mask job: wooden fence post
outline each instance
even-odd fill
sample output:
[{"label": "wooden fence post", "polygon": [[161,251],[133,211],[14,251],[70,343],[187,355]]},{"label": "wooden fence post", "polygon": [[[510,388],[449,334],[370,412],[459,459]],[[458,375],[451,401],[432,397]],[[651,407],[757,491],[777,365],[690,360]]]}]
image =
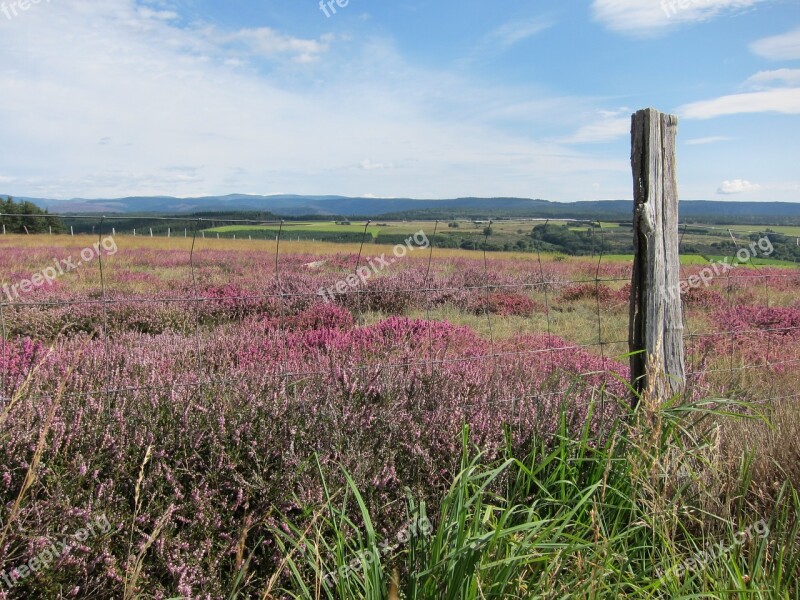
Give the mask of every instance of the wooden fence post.
[{"label": "wooden fence post", "polygon": [[[676,116],[663,114],[654,109],[643,109],[632,115],[632,152],[631,157],[634,185],[634,260],[631,293],[629,340],[631,354],[631,375],[634,388],[640,394],[646,390],[660,401],[681,393],[685,387],[683,328],[680,291],[680,278],[677,181],[675,166],[675,143],[678,120]],[[639,400],[638,394],[632,402],[635,408]]]}]

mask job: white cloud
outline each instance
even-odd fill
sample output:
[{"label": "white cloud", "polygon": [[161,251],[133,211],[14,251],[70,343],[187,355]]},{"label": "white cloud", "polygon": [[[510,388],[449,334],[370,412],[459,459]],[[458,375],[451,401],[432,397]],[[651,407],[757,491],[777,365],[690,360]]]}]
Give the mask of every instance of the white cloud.
[{"label": "white cloud", "polygon": [[139,7],[138,12],[144,19],[154,19],[166,21],[175,20],[179,18],[179,15],[173,11],[158,11],[145,7]]},{"label": "white cloud", "polygon": [[13,177],[9,177],[0,175],[0,184],[14,183],[13,182],[17,180]]},{"label": "white cloud", "polygon": [[322,54],[328,51],[334,38],[329,34],[322,35],[319,40],[303,39],[294,37],[280,33],[269,27],[263,27],[252,29],[243,29],[230,34],[219,34],[212,29],[206,30],[206,35],[220,42],[231,44],[241,43],[246,49],[255,54],[267,58],[290,56],[295,61],[301,63],[313,62],[319,59]]},{"label": "white cloud", "polygon": [[705,21],[713,18],[725,11],[747,8],[764,0],[593,0],[592,8],[595,18],[613,30],[636,35],[646,35],[656,33],[681,24]]},{"label": "white cloud", "polygon": [[687,145],[704,145],[716,143],[725,141],[729,141],[733,139],[733,138],[725,136],[708,136],[710,137],[697,138],[686,140],[684,143]]},{"label": "white cloud", "polygon": [[750,49],[755,53],[761,57],[773,60],[795,60],[800,59],[800,27],[786,33],[762,39],[755,42],[750,45]]},{"label": "white cloud", "polygon": [[552,22],[541,18],[536,18],[525,21],[512,21],[501,26],[492,31],[484,38],[483,42],[480,46],[486,49],[493,46],[502,52],[517,44],[538,34],[552,26]]},{"label": "white cloud", "polygon": [[371,171],[372,170],[380,170],[392,168],[394,166],[390,163],[387,164],[383,163],[374,163],[368,159],[361,161],[359,167],[363,170]]},{"label": "white cloud", "polygon": [[776,70],[762,71],[752,76],[745,82],[745,86],[757,89],[763,89],[769,87],[766,84],[782,83],[788,85],[800,85],[800,69],[794,69],[785,68]]},{"label": "white cloud", "polygon": [[[140,11],[136,0],[95,0],[91,3],[67,2],[41,4],[10,22],[0,16],[0,115],[0,138],[13,141],[14,152],[3,156],[3,176],[15,179],[3,186],[16,195],[59,198],[165,194],[181,196],[284,190],[296,193],[436,197],[479,195],[539,196],[555,199],[586,198],[593,182],[601,181],[608,197],[629,194],[627,159],[588,154],[544,138],[542,122],[571,119],[562,109],[588,100],[549,95],[530,87],[486,86],[485,82],[408,64],[390,39],[371,37],[345,42],[342,36],[305,39],[255,23],[251,29],[229,31],[206,23],[187,25],[180,19]],[[520,106],[533,97],[542,104],[524,106],[529,119],[524,128],[486,117],[492,110]]]},{"label": "white cloud", "polygon": [[564,143],[574,144],[585,143],[599,143],[612,141],[626,136],[630,136],[631,124],[631,119],[630,114],[624,117],[620,116],[625,110],[618,111],[597,111],[597,115],[592,123],[583,126],[573,135],[561,140]]},{"label": "white cloud", "polygon": [[718,188],[717,193],[723,195],[731,195],[757,191],[761,189],[760,185],[741,179],[736,179],[729,181],[723,181],[720,187]]},{"label": "white cloud", "polygon": [[719,116],[752,113],[765,113],[770,112],[786,114],[800,114],[800,88],[778,88],[765,91],[736,94],[723,96],[715,99],[687,104],[681,107],[678,112],[685,118],[694,119],[707,119]]}]

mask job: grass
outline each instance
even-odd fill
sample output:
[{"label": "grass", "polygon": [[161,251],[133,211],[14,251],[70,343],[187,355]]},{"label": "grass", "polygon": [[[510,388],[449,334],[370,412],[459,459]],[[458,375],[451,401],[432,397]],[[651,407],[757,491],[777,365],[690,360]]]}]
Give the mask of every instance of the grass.
[{"label": "grass", "polygon": [[730,229],[735,233],[741,232],[746,233],[753,231],[761,232],[768,229],[780,233],[792,236],[796,236],[800,237],[800,226],[781,226],[777,225],[757,226],[745,226],[737,225],[727,226],[724,225],[716,227],[724,229]]},{"label": "grass", "polygon": [[[726,466],[714,458],[715,432],[721,423],[753,407],[725,401],[655,407],[645,399],[641,408],[602,439],[594,438],[586,427],[578,440],[567,435],[566,413],[554,444],[532,439],[530,452],[517,457],[508,449],[506,459],[488,464],[470,445],[468,429],[464,431],[461,469],[434,515],[412,498],[407,500],[408,528],[401,544],[383,542],[359,492],[350,478],[341,498],[329,493],[323,506],[308,507],[305,518],[275,530],[287,568],[287,580],[281,590],[270,589],[263,598],[383,599],[396,584],[402,598],[420,600],[473,600],[519,598],[797,598],[800,593],[800,525],[797,520],[800,498],[790,484],[780,485],[771,504],[759,504],[751,487],[751,463],[746,452],[724,487],[704,485],[726,479],[718,472]],[[723,503],[713,496],[723,491]]]},{"label": "grass", "polygon": [[[194,251],[209,250],[217,250],[237,252],[246,251],[264,252],[273,256],[278,248],[274,240],[221,239],[207,238],[162,237],[130,236],[118,235],[115,239],[120,252],[127,248],[141,248],[168,251],[191,251],[194,242]],[[46,237],[46,243],[41,236],[7,236],[7,240],[0,236],[0,247],[37,249],[47,246],[66,249],[71,248],[80,250],[97,242],[99,236],[85,235],[54,235]],[[360,243],[343,243],[281,240],[279,245],[281,254],[306,254],[318,256],[331,256],[339,254],[357,254],[362,248]],[[483,251],[477,250],[434,248],[434,256],[444,258],[483,258]],[[491,257],[532,262],[537,260],[537,255],[525,252],[492,252]],[[363,254],[367,256],[378,256],[392,253],[394,245],[369,243],[364,245]],[[581,262],[581,257],[569,257],[552,253],[542,253],[542,259]],[[417,257],[430,251],[424,249],[416,251]]]},{"label": "grass", "polygon": [[[738,263],[740,268],[746,268],[755,269],[761,266],[769,266],[782,267],[797,268],[797,263],[789,261],[779,260],[761,257],[755,257],[744,263]],[[732,256],[713,255],[711,256],[706,256],[707,262],[719,262],[723,261],[727,258],[730,264]]]},{"label": "grass", "polygon": [[[284,484],[270,488],[270,477],[299,472],[297,463],[274,462],[269,450],[247,455],[272,427],[286,429],[292,418],[309,419],[309,411],[298,410],[273,418],[248,442],[240,443],[237,418],[267,395],[238,395],[239,384],[192,396],[184,411],[170,392],[160,402],[157,395],[116,399],[117,429],[105,429],[111,414],[94,408],[67,426],[62,414],[83,413],[81,401],[68,396],[49,407],[32,402],[14,424],[29,437],[19,442],[26,464],[12,473],[17,487],[7,491],[2,535],[15,538],[4,565],[15,565],[29,540],[50,538],[72,527],[65,506],[93,505],[117,515],[122,540],[92,547],[88,561],[108,551],[118,561],[119,589],[102,597],[146,598],[156,584],[164,596],[180,593],[173,564],[187,564],[200,571],[193,588],[227,598],[477,598],[633,597],[696,598],[723,597],[798,598],[798,488],[800,484],[800,417],[795,395],[800,374],[745,367],[744,357],[711,356],[705,388],[738,400],[654,406],[648,401],[603,437],[585,427],[582,435],[567,435],[568,412],[554,440],[531,439],[527,422],[500,460],[485,458],[464,430],[461,457],[455,449],[425,503],[409,492],[405,500],[406,527],[386,532],[383,508],[403,506],[402,486],[390,501],[376,501],[370,478],[335,468],[363,430],[360,425],[321,428],[324,437],[342,438],[341,451],[320,460],[319,488],[325,501]],[[547,332],[579,344],[606,343],[595,352],[619,358],[628,346],[608,343],[625,336],[628,316],[626,300],[615,297],[600,307],[592,297],[561,301],[562,286],[554,286],[549,295],[550,316],[538,309],[528,317],[485,315],[447,304],[427,312],[417,304],[410,315],[468,326],[484,337],[504,340],[518,334]],[[119,254],[104,261],[106,285],[130,268],[157,272],[167,283],[187,279],[191,239],[118,236]],[[195,251],[219,250],[221,281],[235,280],[254,263],[274,261],[275,242],[196,239]],[[50,256],[69,256],[98,240],[90,236],[13,236],[13,245],[40,250],[26,266],[34,270]],[[694,572],[679,574],[671,569],[762,521],[770,530],[765,537],[752,536]],[[401,426],[401,443],[390,443],[382,426],[358,453],[355,470],[413,441],[413,427]],[[759,286],[724,293],[731,308],[763,293],[770,305],[787,306],[797,301],[795,288],[763,289]],[[597,265],[590,259],[549,255],[548,271],[592,281]],[[322,255],[359,251],[359,245],[281,241],[280,254]],[[28,581],[29,598],[54,597],[66,586],[68,566]],[[687,332],[700,333],[718,328],[708,306],[687,307]],[[173,521],[172,464],[201,509],[186,503]],[[168,562],[179,543],[182,548],[210,548],[206,564]],[[497,253],[514,271],[538,273],[537,255]],[[97,289],[97,264],[93,264],[63,280],[75,289]],[[122,492],[107,504],[93,502],[95,471]],[[125,249],[151,248],[144,256],[173,259],[157,269],[126,258]],[[389,425],[393,397],[382,407],[365,394],[363,402]],[[433,249],[434,258],[465,256],[482,261],[483,252]],[[795,345],[770,342],[766,353],[787,355]],[[274,444],[281,456],[294,457],[294,441]],[[64,431],[72,446],[50,451],[51,438],[62,439]],[[366,256],[390,252],[392,247],[371,245],[364,248]],[[295,385],[274,395],[278,402],[304,389]],[[538,306],[546,302],[540,289],[525,289]],[[94,581],[102,571],[92,564],[81,581]],[[118,457],[112,441],[133,439]],[[301,466],[310,465],[314,485],[313,451],[308,449]],[[51,515],[38,528],[30,524],[36,514]],[[375,323],[388,315],[369,311],[366,322]],[[85,478],[76,474],[85,460],[92,467]],[[441,403],[445,391],[441,381],[433,401]],[[427,263],[427,250],[408,260]],[[249,504],[235,505],[240,487]],[[10,428],[2,431],[6,445],[12,440]],[[266,492],[279,489],[280,503]],[[110,444],[93,448],[97,438]],[[205,501],[202,489],[215,492]],[[436,444],[445,441],[437,429]]]},{"label": "grass", "polygon": [[[276,248],[275,239],[264,240],[256,237],[266,231],[277,232],[276,226],[234,225],[205,230],[209,237],[217,232],[228,235],[240,234],[242,239],[203,237],[193,240],[192,236],[156,237],[119,235],[115,238],[120,248],[149,248],[159,250],[190,250],[194,241],[195,250],[208,249],[237,251],[250,250],[274,253]],[[0,247],[22,247],[39,248],[45,245],[64,248],[86,248],[97,242],[99,236],[85,235],[56,235],[44,237],[38,236],[8,236],[5,240],[0,235]],[[358,253],[362,245],[356,242],[350,243],[282,239],[280,243],[281,252],[320,255]],[[607,254],[594,256],[572,256],[544,251],[541,255],[543,260],[565,262],[590,262],[600,260],[604,263],[630,263],[634,258],[628,254]],[[290,237],[292,231],[302,230],[307,231],[363,233],[364,223],[341,227],[331,223],[300,224],[284,224],[284,232]],[[410,234],[422,230],[432,233],[432,222],[409,222],[405,223],[393,223],[386,226],[370,226],[367,231],[373,238],[380,233]],[[484,253],[480,250],[437,248],[434,243],[435,256],[444,258],[459,257],[481,257]],[[713,261],[721,261],[726,257],[717,255],[681,254],[682,266],[706,265]],[[538,260],[538,254],[531,252],[494,251],[489,254],[493,257],[534,261]],[[367,238],[363,251],[371,256],[390,253],[395,246],[388,244],[374,244]],[[797,263],[758,257],[752,261],[759,266],[797,267]],[[249,231],[256,239],[245,239]],[[439,223],[439,232],[445,231]]]}]

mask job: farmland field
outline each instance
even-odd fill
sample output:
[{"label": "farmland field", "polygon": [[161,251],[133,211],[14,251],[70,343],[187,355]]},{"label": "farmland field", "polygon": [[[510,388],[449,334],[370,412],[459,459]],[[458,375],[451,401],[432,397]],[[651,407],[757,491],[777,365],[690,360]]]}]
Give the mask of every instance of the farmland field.
[{"label": "farmland field", "polygon": [[0,0],[3,157],[0,163],[0,600],[800,600],[800,66],[800,0],[592,0],[588,2],[428,2],[141,0]]},{"label": "farmland field", "polygon": [[[89,541],[43,579],[22,580],[15,591],[44,599],[74,588],[97,590],[97,597],[121,597],[135,587],[153,598],[289,597],[265,593],[312,575],[287,568],[288,539],[316,523],[315,509],[331,502],[325,490],[357,489],[380,537],[389,538],[409,521],[407,498],[428,507],[432,521],[463,461],[462,428],[485,464],[530,451],[533,439],[550,447],[564,436],[603,439],[629,403],[627,346],[631,260],[624,255],[592,258],[524,252],[492,253],[431,247],[422,236],[400,256],[395,246],[311,242],[127,237],[102,239],[85,236],[7,236],[1,239],[3,353],[0,426],[3,522],[19,524],[1,534],[5,570],[38,554],[43,541],[102,515],[110,531]],[[800,269],[766,266],[738,268],[684,292],[689,399],[730,398],[759,407],[773,419],[773,428],[719,420],[713,461],[735,472],[743,452],[751,453],[753,485],[757,493],[777,495],[775,461],[784,462],[783,476],[800,483],[792,452],[782,442],[798,432],[796,392],[800,371]],[[10,287],[72,257],[76,267],[26,291]],[[529,577],[553,577],[559,569],[534,563],[526,567]],[[686,258],[682,278],[696,276],[707,262]],[[392,226],[409,236],[431,225],[421,222]],[[629,574],[636,585],[650,585],[651,572]],[[409,556],[401,548],[390,556],[396,566]],[[686,514],[725,509],[703,504]],[[727,494],[737,493],[724,482],[715,482]],[[368,264],[368,277],[353,277]]]},{"label": "farmland field", "polygon": [[[633,253],[631,227],[629,223],[535,219],[468,220],[461,219],[448,221],[325,222],[290,222],[266,224],[232,224],[206,227],[200,224],[198,237],[257,240],[277,240],[361,244],[395,244],[417,231],[425,231],[435,239],[435,245],[440,248],[512,252],[560,254],[590,256],[629,257]],[[752,257],[751,265],[792,266],[800,263],[800,245],[792,227],[749,228],[740,226],[715,226],[696,224],[687,224],[680,227],[680,239],[684,264],[708,262],[726,255],[733,256],[738,249],[766,236],[776,245],[769,256],[761,255]],[[189,235],[190,228],[184,228],[184,235]],[[117,223],[117,227],[124,228],[124,223]]]},{"label": "farmland field", "polygon": [[[289,223],[283,225],[283,229],[289,237],[293,231],[330,232],[347,232],[362,233],[365,231],[373,237],[380,231],[379,227],[371,226],[365,228],[362,224],[350,225],[330,223]],[[235,233],[240,232],[265,230],[272,231],[277,229],[277,225],[271,225],[256,226],[248,225],[230,225],[212,228],[205,230],[209,233]]]}]

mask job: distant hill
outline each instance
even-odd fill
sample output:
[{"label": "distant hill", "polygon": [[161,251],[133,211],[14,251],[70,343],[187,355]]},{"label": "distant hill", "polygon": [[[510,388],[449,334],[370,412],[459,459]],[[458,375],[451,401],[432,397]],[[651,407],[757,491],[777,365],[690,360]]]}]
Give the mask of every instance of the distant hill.
[{"label": "distant hill", "polygon": [[[112,199],[85,199],[57,200],[37,198],[22,198],[58,214],[155,214],[186,215],[200,212],[217,211],[231,212],[246,211],[269,212],[283,217],[316,216],[338,216],[392,219],[517,218],[564,218],[621,221],[631,219],[632,201],[625,200],[561,202],[513,197],[444,199],[374,198],[331,196],[275,195],[268,196],[233,194],[232,195],[191,198],[160,197],[131,197]],[[800,203],[707,201],[681,201],[681,221],[711,223],[800,224]]]}]

